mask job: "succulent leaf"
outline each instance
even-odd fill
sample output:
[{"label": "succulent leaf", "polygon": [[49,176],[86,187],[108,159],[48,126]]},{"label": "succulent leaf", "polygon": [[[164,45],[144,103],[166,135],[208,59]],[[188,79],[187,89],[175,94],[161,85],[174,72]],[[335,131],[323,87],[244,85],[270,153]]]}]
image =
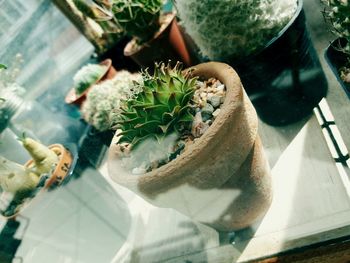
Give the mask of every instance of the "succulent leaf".
[{"label": "succulent leaf", "polygon": [[147,42],[148,40],[152,38],[159,28],[159,20],[160,12],[162,8],[163,4],[162,0],[112,0],[112,11],[117,22],[120,26],[129,36],[136,37],[139,43]]},{"label": "succulent leaf", "polygon": [[119,134],[121,137],[118,143],[125,142],[132,143],[134,147],[146,138],[152,137],[158,141],[170,134],[180,131],[182,127],[187,127],[193,118],[190,112],[191,107],[190,102],[193,96],[195,89],[195,83],[197,78],[193,78],[190,73],[183,73],[180,63],[177,63],[175,67],[171,68],[169,62],[166,66],[163,62],[162,64],[156,64],[154,72],[152,76],[147,72],[143,72],[143,83],[137,85],[141,85],[141,92],[124,103],[124,107],[120,115],[120,119],[115,126],[123,131]]}]

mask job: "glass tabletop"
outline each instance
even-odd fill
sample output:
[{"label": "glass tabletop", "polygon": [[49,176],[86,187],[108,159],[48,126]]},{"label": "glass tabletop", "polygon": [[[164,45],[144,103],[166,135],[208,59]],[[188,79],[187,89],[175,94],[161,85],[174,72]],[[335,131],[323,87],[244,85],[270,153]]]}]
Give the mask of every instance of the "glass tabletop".
[{"label": "glass tabletop", "polygon": [[[1,28],[0,32],[1,62],[10,65],[17,53],[21,53],[24,61],[18,81],[26,90],[24,98],[32,111],[10,127],[4,130],[1,135],[0,154],[15,161],[22,162],[29,157],[25,152],[18,150],[18,130],[31,129],[36,137],[47,144],[58,142],[76,147],[79,157],[70,180],[57,190],[43,192],[18,216],[13,220],[0,219],[0,262],[56,262],[220,262],[249,262],[297,252],[302,248],[309,248],[347,241],[350,235],[350,182],[349,155],[347,150],[350,146],[350,108],[349,100],[324,58],[324,53],[332,36],[323,22],[322,8],[317,0],[305,1],[304,5],[309,31],[328,82],[328,93],[311,116],[296,123],[281,127],[271,126],[260,120],[258,131],[272,172],[273,200],[268,212],[253,225],[242,230],[229,232],[220,232],[209,226],[195,221],[171,208],[161,208],[154,206],[129,190],[116,183],[111,175],[115,172],[110,160],[112,154],[109,150],[108,134],[96,134],[95,130],[81,121],[78,109],[64,104],[64,96],[72,86],[72,78],[77,69],[92,60],[93,47],[60,12],[50,1],[31,0],[24,3],[17,1],[4,1],[0,3]],[[30,119],[34,115],[38,117],[36,122],[23,122],[23,118]],[[40,124],[52,128],[44,133],[40,132]],[[55,130],[51,138],[46,136]]]}]

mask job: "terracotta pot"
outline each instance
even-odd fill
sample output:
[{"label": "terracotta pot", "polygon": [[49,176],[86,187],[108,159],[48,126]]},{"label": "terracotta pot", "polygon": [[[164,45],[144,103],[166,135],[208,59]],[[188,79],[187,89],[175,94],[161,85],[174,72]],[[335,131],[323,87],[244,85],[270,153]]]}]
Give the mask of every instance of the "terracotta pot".
[{"label": "terracotta pot", "polygon": [[[59,144],[54,144],[49,146],[49,149],[53,150],[59,157],[59,160],[56,167],[49,177],[45,182],[41,189],[32,197],[27,198],[23,203],[18,205],[18,210],[13,214],[9,216],[2,215],[8,219],[15,218],[19,214],[34,201],[36,196],[49,189],[58,186],[65,180],[72,170],[71,168],[73,164],[74,160],[72,155],[63,145]],[[32,159],[26,162],[24,166],[30,168],[33,166],[34,161]]]},{"label": "terracotta pot", "polygon": [[74,88],[70,89],[68,93],[65,98],[65,102],[68,104],[74,104],[79,106],[80,107],[85,100],[87,95],[89,91],[92,87],[94,85],[100,83],[105,80],[107,80],[113,78],[116,74],[117,73],[115,69],[112,65],[112,61],[111,59],[107,59],[98,64],[106,66],[106,70],[96,82],[92,84],[81,94],[77,95]]},{"label": "terracotta pot", "polygon": [[256,113],[244,90],[237,74],[229,65],[221,63],[211,62],[198,65],[194,67],[193,75],[199,76],[206,79],[212,77],[219,79],[225,85],[227,90],[226,97],[219,114],[209,129],[184,152],[174,160],[169,163],[141,176],[130,175],[121,168],[120,161],[115,153],[115,145],[111,146],[109,158],[109,173],[113,180],[133,191],[156,206],[173,208],[195,220],[212,226],[221,231],[229,231],[247,227],[265,213],[270,204],[272,196],[270,170],[257,132],[258,122]]},{"label": "terracotta pot", "polygon": [[129,56],[138,64],[142,67],[147,68],[145,67],[153,68],[155,62],[166,62],[170,60],[174,62],[179,61],[183,62],[186,66],[190,66],[192,64],[190,54],[184,40],[176,21],[176,17],[174,13],[164,14],[164,21],[166,21],[161,30],[155,35],[153,39],[146,43],[141,46],[138,46],[135,39],[132,39],[126,46],[124,50],[124,55]]}]

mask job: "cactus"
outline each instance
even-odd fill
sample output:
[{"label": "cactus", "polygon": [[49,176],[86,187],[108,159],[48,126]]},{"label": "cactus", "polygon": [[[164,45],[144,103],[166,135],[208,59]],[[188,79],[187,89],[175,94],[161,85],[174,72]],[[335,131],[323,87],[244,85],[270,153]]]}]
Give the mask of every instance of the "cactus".
[{"label": "cactus", "polygon": [[122,106],[116,128],[121,129],[119,143],[127,142],[132,144],[133,149],[141,142],[149,138],[155,139],[159,142],[168,135],[175,133],[180,133],[189,126],[193,119],[193,115],[190,111],[191,108],[189,104],[195,91],[196,78],[191,78],[191,72],[182,73],[181,68],[181,64],[178,62],[174,68],[164,64],[156,64],[153,76],[147,72],[143,72],[143,82],[140,86],[140,92],[130,99]]},{"label": "cactus", "polygon": [[39,181],[39,177],[31,171],[23,166],[9,160],[1,156],[0,157],[0,187],[3,191],[12,193],[16,195],[16,197],[25,197],[29,195],[29,193],[35,189]]},{"label": "cactus", "polygon": [[112,5],[112,10],[115,19],[122,29],[130,36],[136,38],[138,44],[141,44],[151,39],[160,27],[159,19],[161,10],[163,5],[162,0],[113,0]]},{"label": "cactus", "polygon": [[133,81],[141,81],[139,74],[132,74],[126,71],[119,71],[113,79],[104,81],[100,84],[94,85],[90,92],[88,93],[87,98],[82,107],[82,114],[85,120],[90,124],[100,131],[104,131],[110,129],[114,119],[116,121],[119,111],[120,105],[120,101],[130,98],[135,91]]},{"label": "cactus", "polygon": [[105,74],[107,67],[103,65],[93,64],[88,64],[83,67],[77,72],[73,78],[74,84],[74,88],[77,95],[80,95],[85,91],[92,85],[95,83]]},{"label": "cactus", "polygon": [[340,37],[347,39],[347,45],[340,50],[346,54],[350,55],[350,2],[347,0],[323,0],[322,2],[327,6],[324,12],[325,18],[329,21],[333,28],[333,32]]},{"label": "cactus", "polygon": [[184,27],[187,32],[198,46],[203,56],[212,60],[227,61],[234,59],[238,59],[251,54],[256,51],[264,47],[290,20],[295,13],[297,8],[297,0],[249,0],[245,1],[235,0],[176,0],[175,4]]}]

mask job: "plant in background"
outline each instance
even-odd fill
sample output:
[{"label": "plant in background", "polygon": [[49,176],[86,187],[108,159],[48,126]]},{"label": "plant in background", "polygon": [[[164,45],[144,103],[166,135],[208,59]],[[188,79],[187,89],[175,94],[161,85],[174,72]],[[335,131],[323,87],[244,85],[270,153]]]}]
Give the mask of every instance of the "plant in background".
[{"label": "plant in background", "polygon": [[175,4],[177,8],[179,16],[186,31],[193,39],[198,46],[203,56],[213,60],[218,60],[223,61],[240,58],[251,54],[255,51],[265,46],[287,24],[295,13],[297,6],[297,0],[268,0],[264,1],[258,0],[249,0],[245,1],[233,0],[227,0],[223,1],[217,0],[204,0],[200,1],[194,0],[175,0]]},{"label": "plant in background", "polygon": [[321,0],[326,6],[324,11],[324,15],[325,19],[329,22],[332,27],[332,32],[341,38],[345,39],[345,45],[342,47],[338,41],[338,45],[334,45],[334,48],[344,53],[345,59],[348,62],[338,69],[340,78],[346,83],[349,84],[350,82],[350,2],[347,0]]},{"label": "plant in background", "polygon": [[193,119],[193,116],[190,111],[191,109],[190,102],[195,91],[196,78],[191,78],[191,72],[183,73],[180,62],[173,68],[163,63],[161,64],[156,64],[153,76],[143,71],[143,83],[138,84],[141,91],[130,99],[126,101],[124,105],[122,105],[118,120],[115,127],[121,129],[119,143],[131,143],[133,150],[140,143],[149,138],[153,138],[160,142],[167,136],[176,133],[181,133],[181,131],[189,127]]},{"label": "plant in background", "polygon": [[327,7],[324,12],[325,18],[329,21],[332,26],[333,30],[332,31],[338,36],[342,38],[346,39],[347,43],[341,50],[343,52],[350,55],[350,2],[347,0],[323,0],[323,2]]},{"label": "plant in background", "polygon": [[21,143],[22,141],[23,146],[27,151],[33,159],[33,163],[31,167],[32,171],[39,176],[43,175],[44,174],[50,174],[51,171],[53,171],[59,160],[59,158],[55,152],[44,145],[30,138],[23,136],[23,138],[20,138]]},{"label": "plant in background", "polygon": [[82,106],[82,114],[84,119],[98,130],[102,132],[111,128],[111,123],[116,120],[119,113],[119,109],[121,105],[121,100],[125,100],[133,96],[136,92],[134,85],[134,80],[139,82],[142,80],[140,74],[132,74],[127,71],[119,71],[113,79],[107,80],[100,84],[94,85],[88,95],[86,100]]},{"label": "plant in background", "polygon": [[97,23],[106,34],[117,34],[117,39],[119,39],[122,31],[118,24],[112,19],[112,15],[110,11],[111,5],[110,1],[95,1],[89,4],[83,0],[73,0],[75,7],[85,16],[90,18]]},{"label": "plant in background", "polygon": [[39,178],[37,174],[32,172],[29,168],[25,167],[24,166],[11,161],[1,156],[0,157],[0,187],[2,191],[7,192],[13,194],[17,198],[24,198],[30,195],[30,194],[36,187],[39,182]]},{"label": "plant in background", "polygon": [[113,14],[116,21],[119,25],[128,35],[136,38],[139,45],[150,40],[159,29],[160,27],[160,21],[159,23],[160,14],[163,4],[162,0],[113,0],[111,9]]},{"label": "plant in background", "polygon": [[80,95],[85,91],[92,85],[95,83],[105,74],[107,67],[103,65],[95,64],[88,64],[83,67],[77,72],[73,78],[74,84],[74,88],[77,95]]}]

